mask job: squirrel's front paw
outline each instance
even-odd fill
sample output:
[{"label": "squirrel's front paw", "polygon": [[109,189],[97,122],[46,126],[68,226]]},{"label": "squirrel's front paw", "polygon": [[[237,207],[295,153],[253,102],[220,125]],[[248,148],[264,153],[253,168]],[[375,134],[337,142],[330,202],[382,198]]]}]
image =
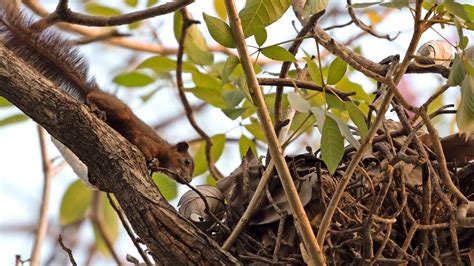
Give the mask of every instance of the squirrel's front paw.
[{"label": "squirrel's front paw", "polygon": [[106,112],[101,110],[94,104],[89,104],[89,106],[91,110],[97,117],[103,121],[107,121],[105,120],[107,119]]},{"label": "squirrel's front paw", "polygon": [[157,158],[153,158],[148,164],[148,169],[149,169],[153,172],[157,171],[159,169],[160,163],[159,165],[159,160]]}]

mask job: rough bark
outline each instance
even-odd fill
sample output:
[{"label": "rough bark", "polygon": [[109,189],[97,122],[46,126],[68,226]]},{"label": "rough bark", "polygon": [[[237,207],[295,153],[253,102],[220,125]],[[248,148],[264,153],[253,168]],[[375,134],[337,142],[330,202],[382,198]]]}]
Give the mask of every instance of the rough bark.
[{"label": "rough bark", "polygon": [[177,213],[163,198],[149,176],[144,158],[137,148],[131,144],[95,116],[87,107],[56,87],[49,81],[25,64],[0,43],[0,94],[20,109],[49,132],[52,136],[60,141],[73,151],[88,167],[90,181],[101,190],[113,193],[118,200],[138,236],[148,247],[156,261],[160,263],[178,265],[195,264],[235,264],[239,263],[234,257],[220,248],[218,244]]}]

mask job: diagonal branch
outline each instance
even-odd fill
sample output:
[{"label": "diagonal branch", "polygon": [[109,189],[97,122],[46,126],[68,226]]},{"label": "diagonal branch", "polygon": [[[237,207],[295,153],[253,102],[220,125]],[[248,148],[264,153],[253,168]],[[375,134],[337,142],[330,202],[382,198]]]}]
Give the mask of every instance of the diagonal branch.
[{"label": "diagonal branch", "polygon": [[168,264],[196,264],[200,263],[217,264],[239,264],[238,260],[228,253],[222,250],[217,243],[176,212],[166,201],[159,192],[149,175],[144,158],[140,151],[93,114],[86,106],[80,103],[56,87],[14,55],[0,43],[0,94],[20,109],[48,131],[55,138],[67,146],[73,152],[87,165],[89,173],[89,180],[97,187],[103,191],[112,192],[123,209],[135,232],[145,244],[157,263]]},{"label": "diagonal branch", "polygon": [[247,49],[241,23],[233,0],[226,0],[225,3],[230,23],[231,28],[240,58],[245,74],[249,90],[253,101],[256,106],[258,116],[263,128],[265,136],[267,140],[271,157],[274,162],[276,168],[293,214],[295,226],[311,260],[310,263],[321,265],[325,264],[324,256],[320,247],[317,242],[309,221],[299,197],[287,165],[283,157],[282,150],[274,129],[261,91],[257,80],[255,74]]}]

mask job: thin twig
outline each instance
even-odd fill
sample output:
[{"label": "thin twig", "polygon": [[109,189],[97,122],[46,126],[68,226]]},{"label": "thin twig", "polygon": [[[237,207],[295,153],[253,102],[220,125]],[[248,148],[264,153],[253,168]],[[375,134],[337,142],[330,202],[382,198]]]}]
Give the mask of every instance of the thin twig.
[{"label": "thin twig", "polygon": [[52,178],[52,167],[51,162],[48,157],[46,139],[45,134],[46,134],[44,129],[38,125],[37,127],[40,144],[41,155],[44,181],[43,186],[42,197],[40,205],[40,211],[38,221],[38,226],[36,231],[35,238],[30,259],[31,261],[31,265],[36,266],[40,264],[41,247],[46,235],[48,224],[49,197]]},{"label": "thin twig", "polygon": [[112,38],[123,37],[128,37],[132,35],[129,33],[121,33],[117,30],[115,29],[110,31],[109,31],[102,34],[88,37],[85,37],[74,42],[77,45],[83,45],[101,41],[104,41]]},{"label": "thin twig", "polygon": [[139,253],[146,264],[147,265],[153,265],[145,251],[141,248],[139,241],[137,241],[137,238],[127,219],[125,214],[112,197],[110,193],[107,193],[107,197],[109,201],[110,204],[117,214],[122,224],[134,245]]},{"label": "thin twig", "polygon": [[352,7],[352,2],[351,0],[347,0],[347,6],[349,14],[356,26],[357,26],[362,30],[366,32],[367,32],[373,36],[379,38],[383,38],[392,41],[394,40],[400,35],[401,31],[398,32],[394,37],[390,37],[389,33],[385,35],[380,34],[373,29],[372,26],[367,25],[358,19],[355,14],[354,10]]},{"label": "thin twig", "polygon": [[179,40],[179,45],[177,57],[177,66],[176,70],[177,86],[179,92],[179,96],[185,110],[186,116],[188,120],[192,126],[196,131],[205,141],[205,150],[206,158],[209,170],[212,176],[217,180],[222,179],[223,176],[216,166],[211,152],[213,144],[211,138],[200,128],[195,119],[193,113],[192,109],[186,96],[184,90],[184,86],[182,76],[182,66],[183,62],[184,46],[187,34],[187,30],[197,21],[193,21],[185,8],[181,9],[182,21],[183,19],[182,25],[181,32]]},{"label": "thin twig", "polygon": [[241,23],[233,0],[226,0],[225,4],[229,18],[231,28],[245,75],[251,97],[256,106],[258,116],[268,143],[271,157],[274,162],[291,209],[295,222],[295,226],[311,260],[310,263],[312,264],[325,265],[325,260],[322,251],[315,238],[311,225],[300,200],[287,165],[283,157],[283,153],[276,134],[263,96],[258,83],[247,49]]},{"label": "thin twig", "polygon": [[103,203],[101,199],[101,191],[94,191],[93,194],[91,218],[92,223],[95,225],[101,237],[104,241],[108,250],[111,254],[118,266],[123,264],[115,250],[111,239],[106,226],[104,222],[102,213]]},{"label": "thin twig", "polygon": [[271,85],[279,87],[285,87],[283,86],[292,87],[297,86],[298,88],[312,90],[327,93],[332,95],[336,95],[345,101],[349,100],[349,96],[352,96],[356,94],[356,92],[343,92],[331,86],[324,86],[326,87],[319,86],[312,82],[303,81],[299,80],[295,80],[282,78],[257,78],[258,83],[263,86],[266,85]]},{"label": "thin twig", "polygon": [[59,234],[58,239],[58,241],[61,247],[67,254],[70,261],[73,266],[77,266],[77,264],[73,256],[72,251],[72,250],[65,246],[63,242],[61,234]]},{"label": "thin twig", "polygon": [[435,152],[438,160],[440,172],[440,177],[442,178],[444,185],[448,188],[450,192],[458,198],[461,204],[465,204],[469,202],[469,201],[459,190],[454,184],[451,179],[447,166],[446,161],[441,143],[437,131],[434,127],[429,117],[424,109],[420,109],[420,114],[428,130],[433,146]]}]

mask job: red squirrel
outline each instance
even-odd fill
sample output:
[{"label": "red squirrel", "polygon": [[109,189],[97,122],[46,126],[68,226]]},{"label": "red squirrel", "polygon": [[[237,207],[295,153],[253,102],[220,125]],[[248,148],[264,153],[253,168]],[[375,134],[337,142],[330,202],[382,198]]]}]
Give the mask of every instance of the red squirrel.
[{"label": "red squirrel", "polygon": [[70,41],[61,36],[56,30],[49,28],[42,28],[34,27],[34,20],[15,10],[6,8],[0,12],[0,41],[24,61],[59,87],[87,104],[91,109],[111,127],[133,144],[138,147],[143,154],[150,170],[163,172],[181,183],[191,181],[194,166],[192,158],[188,152],[188,144],[184,141],[173,146],[163,139],[150,127],[135,115],[129,107],[117,97],[101,90],[94,79],[88,77],[88,66],[84,59]]}]

